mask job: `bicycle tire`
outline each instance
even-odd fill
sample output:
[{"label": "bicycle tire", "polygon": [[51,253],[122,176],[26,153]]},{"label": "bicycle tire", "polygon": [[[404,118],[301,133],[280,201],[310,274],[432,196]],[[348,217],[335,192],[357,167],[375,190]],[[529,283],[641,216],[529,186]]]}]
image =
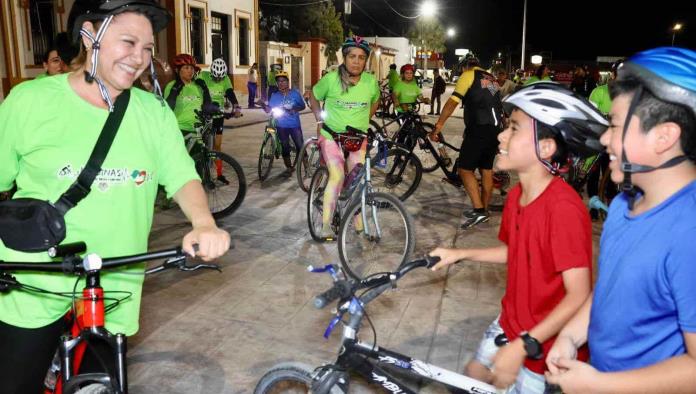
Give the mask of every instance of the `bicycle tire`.
[{"label": "bicycle tire", "polygon": [[78,390],[73,392],[73,394],[112,394],[116,392],[111,389],[113,388],[100,383],[94,383],[81,388]]},{"label": "bicycle tire", "polygon": [[275,158],[275,142],[273,136],[269,133],[265,133],[264,141],[263,141],[259,155],[258,166],[258,172],[259,178],[262,182],[267,178],[271,170],[273,162]]},{"label": "bicycle tire", "polygon": [[402,147],[395,144],[391,143],[391,147],[387,152],[385,167],[380,166],[379,154],[375,155],[375,159],[371,161],[372,168],[371,175],[371,181],[374,191],[391,193],[398,197],[401,201],[404,201],[413,194],[418,187],[422,178],[423,169],[419,159]]},{"label": "bicycle tire", "polygon": [[[412,218],[401,201],[391,194],[378,192],[367,194],[366,203],[371,209],[366,215],[369,223],[359,223],[354,217],[361,212],[362,202],[358,199],[350,205],[341,219],[341,224],[338,237],[338,246],[339,256],[342,266],[351,277],[358,279],[362,279],[377,272],[392,272],[409,259],[415,248],[414,226]],[[372,235],[376,233],[375,229],[374,216],[377,216],[377,223],[381,229],[382,235],[380,239],[368,239],[359,227],[367,225]],[[403,237],[403,241],[390,242],[390,238]],[[372,208],[377,211],[373,217]],[[382,251],[376,251],[378,245]]]},{"label": "bicycle tire", "polygon": [[[313,380],[312,375],[314,369],[310,366],[306,364],[298,362],[284,362],[271,367],[261,378],[254,389],[254,394],[289,393],[299,392],[291,389],[295,387],[302,393],[306,393],[310,392]],[[330,394],[343,394],[344,392],[339,387],[333,386],[330,391]]]},{"label": "bicycle tire", "polygon": [[[211,150],[208,154],[207,164],[203,165],[198,164],[199,174],[203,182],[204,189],[208,198],[208,203],[210,211],[215,219],[220,219],[230,215],[236,211],[242,203],[246,195],[247,187],[245,176],[241,165],[232,157],[224,153]],[[221,161],[222,174],[227,181],[223,182],[216,177],[216,182],[209,172],[215,169],[215,164],[217,160]],[[201,173],[203,171],[208,173]]]},{"label": "bicycle tire", "polygon": [[296,173],[298,184],[304,192],[308,193],[311,180],[314,173],[321,163],[321,154],[318,143],[318,139],[315,137],[311,137],[305,141],[297,157]]},{"label": "bicycle tire", "polygon": [[311,237],[317,241],[324,241],[321,237],[321,233],[323,225],[323,201],[324,191],[328,182],[329,175],[328,170],[324,167],[319,167],[315,172],[310,183],[308,194],[307,211],[307,220]]}]

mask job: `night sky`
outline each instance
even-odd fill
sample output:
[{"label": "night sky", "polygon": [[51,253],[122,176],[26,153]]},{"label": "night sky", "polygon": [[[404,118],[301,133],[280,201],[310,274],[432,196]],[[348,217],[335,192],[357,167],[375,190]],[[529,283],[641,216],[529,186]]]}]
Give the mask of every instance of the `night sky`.
[{"label": "night sky", "polygon": [[[662,0],[650,2],[599,0],[570,1],[528,0],[527,21],[527,55],[543,51],[548,51],[555,61],[594,61],[597,56],[627,56],[640,50],[658,46],[670,45],[672,37],[671,28],[677,20],[685,25],[676,36],[675,45],[696,49],[696,2],[692,0]],[[513,64],[519,65],[519,56],[521,44],[523,0],[434,0],[438,5],[437,17],[445,27],[453,27],[456,31],[456,36],[445,43],[448,48],[446,59],[449,66],[454,60],[454,48],[466,48],[474,50],[486,65],[497,52],[511,53]],[[409,16],[418,15],[420,0],[353,0],[352,13],[349,20],[356,34],[367,36],[392,36],[396,33],[402,36],[413,21],[399,16],[390,9],[386,2],[402,14]],[[337,11],[343,12],[343,0],[334,0]]]}]

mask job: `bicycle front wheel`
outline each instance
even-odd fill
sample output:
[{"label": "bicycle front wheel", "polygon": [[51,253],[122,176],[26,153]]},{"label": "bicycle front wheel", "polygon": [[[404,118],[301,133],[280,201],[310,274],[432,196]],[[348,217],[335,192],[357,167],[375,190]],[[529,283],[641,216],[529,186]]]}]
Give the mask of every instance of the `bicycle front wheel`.
[{"label": "bicycle front wheel", "polygon": [[402,201],[404,201],[413,194],[418,187],[422,177],[422,166],[417,157],[406,150],[397,146],[388,151],[385,158],[381,157],[384,153],[378,152],[372,162],[371,181],[374,191],[390,193],[396,196]]},{"label": "bicycle front wheel", "polygon": [[198,170],[201,177],[203,186],[207,196],[210,210],[215,219],[219,219],[230,215],[237,210],[244,200],[247,188],[245,176],[241,165],[233,158],[221,152],[212,151],[207,153],[207,160],[198,164]]},{"label": "bicycle front wheel", "polygon": [[317,241],[322,241],[323,213],[323,207],[324,193],[329,177],[328,170],[324,167],[319,167],[314,174],[310,183],[308,195],[307,212],[307,217],[310,233],[313,239]]},{"label": "bicycle front wheel", "polygon": [[321,154],[317,138],[315,137],[310,137],[303,145],[297,157],[296,172],[298,183],[301,189],[305,192],[309,192],[309,187],[313,174],[321,164]]},{"label": "bicycle front wheel", "polygon": [[275,158],[275,139],[270,133],[266,133],[261,148],[259,156],[258,165],[258,173],[260,181],[264,181],[268,176],[272,167],[273,162]]},{"label": "bicycle front wheel", "polygon": [[362,279],[372,274],[380,272],[392,272],[409,259],[415,247],[415,241],[413,220],[401,201],[392,195],[380,192],[367,194],[365,205],[366,212],[363,216],[363,204],[359,199],[351,204],[342,218],[338,239],[339,256],[343,267],[349,275],[357,279]]},{"label": "bicycle front wheel", "polygon": [[[313,368],[306,364],[297,362],[285,362],[277,365],[271,368],[259,381],[254,390],[254,394],[289,393],[300,393],[304,394],[310,392],[313,380],[312,378]],[[329,390],[329,394],[343,394],[343,390],[335,386]]]}]

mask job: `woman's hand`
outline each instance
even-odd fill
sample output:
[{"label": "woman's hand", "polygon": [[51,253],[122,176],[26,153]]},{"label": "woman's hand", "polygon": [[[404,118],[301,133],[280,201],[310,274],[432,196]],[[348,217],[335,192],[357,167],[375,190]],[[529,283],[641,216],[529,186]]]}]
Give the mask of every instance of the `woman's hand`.
[{"label": "woman's hand", "polygon": [[[219,228],[214,224],[209,225],[194,227],[192,231],[185,235],[182,241],[182,249],[188,254],[192,256],[197,256],[201,258],[205,261],[211,261],[225,254],[230,249],[230,236],[228,232]],[[198,245],[198,253],[194,249],[194,245]]]}]

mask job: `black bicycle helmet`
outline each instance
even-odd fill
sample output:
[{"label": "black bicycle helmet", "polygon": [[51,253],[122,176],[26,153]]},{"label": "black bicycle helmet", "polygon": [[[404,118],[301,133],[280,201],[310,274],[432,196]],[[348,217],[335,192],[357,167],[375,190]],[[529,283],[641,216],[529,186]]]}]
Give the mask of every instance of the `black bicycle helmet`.
[{"label": "black bicycle helmet", "polygon": [[111,15],[115,15],[129,11],[142,13],[150,19],[153,28],[153,32],[157,33],[165,28],[169,22],[170,18],[170,13],[155,0],[76,0],[71,9],[68,19],[68,30],[72,35],[74,41],[79,40],[81,25],[86,21],[102,20]]},{"label": "black bicycle helmet", "polygon": [[[103,83],[96,75],[101,41],[114,16],[126,12],[135,12],[143,14],[151,21],[153,32],[156,33],[164,29],[169,22],[170,16],[169,12],[158,4],[156,0],[76,0],[71,9],[68,20],[68,31],[72,33],[72,40],[77,43],[81,34],[91,41],[92,57],[90,72],[85,71],[85,79],[88,83],[96,82],[99,87],[101,95],[108,107],[109,111],[113,111],[113,102],[108,91]],[[159,84],[153,62],[150,61],[150,71],[155,92],[160,97],[162,96],[160,84]],[[84,21],[102,21],[96,34],[82,28]]]},{"label": "black bicycle helmet", "polygon": [[508,114],[515,108],[519,108],[535,120],[558,130],[571,152],[581,156],[585,156],[601,152],[603,148],[599,141],[600,136],[607,130],[608,123],[604,116],[586,99],[560,84],[553,82],[539,82],[529,85],[514,93],[504,99],[503,105]]}]

